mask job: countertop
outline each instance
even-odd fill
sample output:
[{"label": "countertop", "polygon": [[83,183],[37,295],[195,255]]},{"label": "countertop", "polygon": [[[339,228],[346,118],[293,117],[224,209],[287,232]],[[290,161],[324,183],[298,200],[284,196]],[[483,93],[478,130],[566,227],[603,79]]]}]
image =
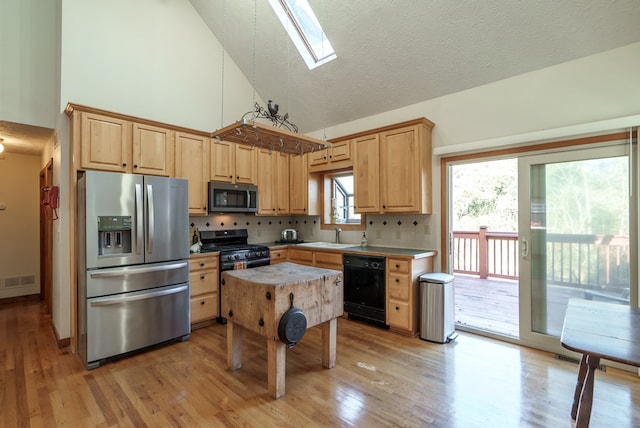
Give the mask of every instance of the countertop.
[{"label": "countertop", "polygon": [[393,255],[417,258],[437,256],[437,250],[403,248],[376,246],[372,246],[362,247],[356,244],[353,246],[341,248],[321,247],[319,246],[311,247],[295,244],[263,243],[259,245],[264,245],[273,248],[296,247],[300,246],[301,249],[306,249],[314,251],[329,251],[343,253],[351,253],[373,255],[384,255],[382,256]]}]

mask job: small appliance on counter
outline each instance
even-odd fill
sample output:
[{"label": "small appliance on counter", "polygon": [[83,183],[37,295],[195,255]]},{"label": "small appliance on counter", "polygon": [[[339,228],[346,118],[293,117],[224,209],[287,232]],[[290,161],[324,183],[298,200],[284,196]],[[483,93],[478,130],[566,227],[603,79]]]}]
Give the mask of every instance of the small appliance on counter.
[{"label": "small appliance on counter", "polygon": [[281,232],[281,236],[280,240],[274,242],[280,244],[303,243],[304,241],[300,239],[297,230],[293,229],[285,229]]}]

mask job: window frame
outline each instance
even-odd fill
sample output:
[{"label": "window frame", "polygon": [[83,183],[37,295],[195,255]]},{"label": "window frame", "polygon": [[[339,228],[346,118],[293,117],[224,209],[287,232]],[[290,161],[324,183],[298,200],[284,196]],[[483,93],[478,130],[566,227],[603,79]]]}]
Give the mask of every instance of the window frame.
[{"label": "window frame", "polygon": [[331,207],[331,199],[333,195],[332,189],[334,177],[353,174],[353,167],[329,171],[317,173],[320,177],[321,185],[319,195],[321,207],[320,229],[331,230],[339,227],[344,230],[366,230],[366,215],[363,213],[359,213],[361,217],[359,223],[332,223],[327,219],[330,219]]}]

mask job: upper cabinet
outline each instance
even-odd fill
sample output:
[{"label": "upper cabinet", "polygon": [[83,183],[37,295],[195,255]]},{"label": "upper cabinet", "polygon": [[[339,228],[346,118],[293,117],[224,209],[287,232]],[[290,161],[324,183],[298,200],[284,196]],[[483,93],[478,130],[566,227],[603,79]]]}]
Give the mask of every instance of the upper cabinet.
[{"label": "upper cabinet", "polygon": [[330,170],[351,167],[353,164],[351,153],[352,143],[350,140],[345,140],[341,141],[331,142],[331,147],[315,152],[308,153],[309,172],[314,172]]},{"label": "upper cabinet", "polygon": [[353,138],[354,156],[354,183],[356,212],[431,214],[432,210],[432,184],[431,131],[434,124],[424,118],[376,130]]},{"label": "upper cabinet", "polygon": [[78,112],[74,119],[79,116],[81,121],[80,128],[80,168],[120,172],[130,172],[132,160],[132,145],[131,122],[126,120],[88,112]]},{"label": "upper cabinet", "polygon": [[210,143],[210,139],[200,135],[178,132],[176,135],[176,156],[175,161],[176,177],[189,180],[189,193],[188,198],[190,215],[206,215],[208,212],[207,208],[208,198],[209,155]]},{"label": "upper cabinet", "polygon": [[257,170],[257,149],[252,147],[224,141],[213,140],[211,147],[210,172],[210,180],[234,183],[256,184]]},{"label": "upper cabinet", "polygon": [[81,119],[80,134],[80,167],[84,169],[94,169],[108,171],[166,176],[173,176],[174,168],[175,132],[169,129],[136,122],[118,117],[89,112],[80,112]]},{"label": "upper cabinet", "polygon": [[310,180],[308,168],[308,163],[307,154],[303,155],[290,155],[290,173],[289,188],[290,214],[295,215],[319,215],[319,205],[317,200],[318,190],[317,184],[315,180]]},{"label": "upper cabinet", "polygon": [[278,152],[266,149],[257,149],[257,183],[259,191],[258,206],[258,215],[287,215],[290,213],[289,192],[289,182],[290,178],[289,169],[289,154]]},{"label": "upper cabinet", "polygon": [[174,170],[175,144],[175,131],[164,128],[143,124],[133,123],[133,163],[132,161],[133,172],[143,174],[167,176],[173,176]]}]

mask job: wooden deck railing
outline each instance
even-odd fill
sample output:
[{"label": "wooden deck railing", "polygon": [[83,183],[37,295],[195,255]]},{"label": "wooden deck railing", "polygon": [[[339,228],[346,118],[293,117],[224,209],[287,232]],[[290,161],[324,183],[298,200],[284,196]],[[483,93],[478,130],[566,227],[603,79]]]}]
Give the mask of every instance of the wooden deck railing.
[{"label": "wooden deck railing", "polygon": [[469,232],[459,231],[453,232],[453,246],[454,272],[477,275],[481,278],[495,277],[497,278],[518,279],[518,234],[514,232],[489,232],[486,226],[482,226],[478,232]]},{"label": "wooden deck railing", "polygon": [[[623,294],[629,290],[629,270],[630,258],[628,237],[604,235],[564,234],[546,234],[546,259],[547,283],[582,288],[589,290],[602,290]],[[519,271],[519,254],[518,235],[514,232],[492,232],[481,226],[479,231],[453,231],[453,272],[477,275],[481,278],[496,277],[494,278],[518,279]]]}]

